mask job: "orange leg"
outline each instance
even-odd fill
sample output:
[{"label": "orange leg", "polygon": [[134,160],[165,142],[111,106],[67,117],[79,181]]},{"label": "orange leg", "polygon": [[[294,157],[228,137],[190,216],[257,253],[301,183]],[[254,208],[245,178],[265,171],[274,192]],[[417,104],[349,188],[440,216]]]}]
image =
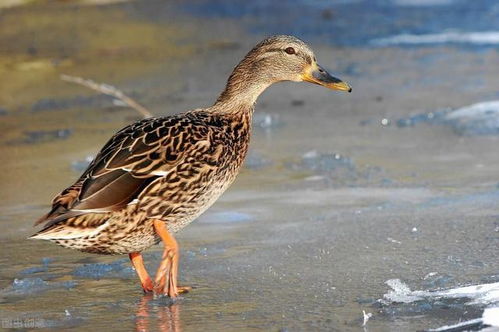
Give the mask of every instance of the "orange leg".
[{"label": "orange leg", "polygon": [[153,284],[151,279],[144,265],[143,260],[141,253],[130,253],[129,256],[131,262],[139,277],[144,293],[151,292],[153,291]]},{"label": "orange leg", "polygon": [[155,294],[163,294],[173,298],[177,297],[179,293],[187,292],[192,289],[189,287],[181,287],[177,285],[178,266],[179,258],[179,250],[177,242],[173,236],[169,233],[164,221],[158,220],[154,220],[154,227],[156,232],[161,238],[164,244],[164,251],[160,265],[155,278],[154,291]]}]

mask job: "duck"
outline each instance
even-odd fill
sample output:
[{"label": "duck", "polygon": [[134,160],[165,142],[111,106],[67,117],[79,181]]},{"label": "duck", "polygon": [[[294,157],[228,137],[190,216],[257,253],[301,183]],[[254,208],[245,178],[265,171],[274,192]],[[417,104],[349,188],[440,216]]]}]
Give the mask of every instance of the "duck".
[{"label": "duck", "polygon": [[[35,226],[43,224],[42,228],[29,238],[50,241],[64,247],[89,253],[113,255],[127,254],[137,274],[144,292],[175,298],[193,288],[178,285],[179,247],[174,235],[208,209],[232,183],[241,169],[249,146],[254,108],[257,99],[262,92],[273,84],[282,81],[309,82],[334,90],[352,92],[349,84],[331,75],[318,64],[313,51],[305,42],[293,36],[279,35],[266,38],[251,49],[233,70],[224,89],[211,107],[195,109],[173,115],[144,119],[126,126],[110,138],[76,182],[53,198],[51,210],[35,222]],[[142,252],[159,242],[163,242],[163,254],[154,279],[150,277],[144,265]]]}]

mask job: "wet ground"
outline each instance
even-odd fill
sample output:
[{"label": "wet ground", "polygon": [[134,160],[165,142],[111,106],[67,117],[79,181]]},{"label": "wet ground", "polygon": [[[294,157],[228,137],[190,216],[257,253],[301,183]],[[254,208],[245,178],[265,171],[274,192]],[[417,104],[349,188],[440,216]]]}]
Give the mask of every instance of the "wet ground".
[{"label": "wet ground", "polygon": [[[313,1],[289,1],[281,7],[262,1],[233,4],[229,1],[147,2],[40,2],[0,9],[0,220],[2,227],[0,269],[0,317],[3,328],[41,328],[174,331],[237,329],[254,330],[412,331],[435,328],[481,317],[484,308],[497,305],[497,290],[476,299],[472,293],[457,298],[424,294],[415,298],[407,289],[428,292],[499,282],[499,168],[499,51],[493,32],[497,33],[499,9],[493,2],[429,1],[401,0],[387,2],[337,1],[327,5]],[[270,88],[258,101],[250,156],[236,183],[209,211],[177,236],[181,249],[180,282],[196,288],[177,302],[143,296],[127,258],[90,255],[63,249],[46,242],[24,240],[33,233],[32,222],[45,212],[52,197],[72,182],[111,134],[140,116],[118,105],[110,98],[60,80],[60,73],[80,76],[116,85],[159,116],[211,104],[223,86],[232,68],[254,43],[272,33],[294,33],[311,43],[321,64],[354,86],[353,94],[337,93],[306,84],[283,83]],[[482,37],[455,41],[447,29],[459,30],[461,34],[492,32],[485,44]],[[161,248],[157,246],[144,254],[151,273],[159,262]],[[399,289],[406,297],[389,296],[396,279]],[[363,311],[373,315],[363,328]]]}]

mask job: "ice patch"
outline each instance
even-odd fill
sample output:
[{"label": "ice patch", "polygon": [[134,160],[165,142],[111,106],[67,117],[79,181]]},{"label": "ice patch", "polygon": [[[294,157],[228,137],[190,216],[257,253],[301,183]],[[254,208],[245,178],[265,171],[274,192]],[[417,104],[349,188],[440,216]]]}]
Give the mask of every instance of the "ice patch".
[{"label": "ice patch", "polygon": [[446,298],[450,299],[465,298],[470,300],[466,305],[491,305],[499,303],[499,282],[487,284],[482,284],[456,288],[440,291],[411,291],[409,287],[399,279],[390,279],[385,283],[393,289],[384,295],[384,300],[385,304],[390,303],[410,303],[426,299],[435,299]]},{"label": "ice patch", "polygon": [[309,176],[306,177],[307,180],[318,180],[323,179],[327,183],[336,186],[342,186],[363,185],[368,184],[391,185],[392,181],[385,177],[384,171],[381,168],[374,166],[357,167],[352,159],[338,153],[323,153],[316,150],[311,150],[302,155],[300,163],[286,163],[287,167],[295,171],[311,171],[316,173],[313,177]]},{"label": "ice patch", "polygon": [[459,108],[453,111],[447,115],[447,119],[454,119],[468,117],[466,118],[470,118],[483,117],[495,113],[499,114],[499,100],[495,100],[497,101],[492,101],[476,103],[465,107]]},{"label": "ice patch", "polygon": [[199,222],[206,223],[228,224],[244,222],[253,221],[254,217],[248,214],[235,211],[222,211],[224,212],[210,213],[200,217]]},{"label": "ice patch", "polygon": [[409,303],[424,299],[418,295],[413,295],[413,293],[408,286],[399,279],[391,279],[385,282],[388,286],[393,289],[383,296],[384,298],[390,302],[403,303]]},{"label": "ice patch", "polygon": [[135,276],[135,272],[133,270],[130,266],[125,266],[122,264],[126,261],[121,260],[111,263],[103,263],[85,264],[74,269],[72,273],[73,275],[78,277],[94,279],[109,278],[130,278]]},{"label": "ice patch", "polygon": [[483,118],[489,118],[492,114],[495,118],[499,119],[499,100],[493,100],[474,104],[456,109],[445,116],[448,120],[468,118],[474,118],[472,119]]},{"label": "ice patch", "polygon": [[499,44],[499,31],[468,32],[452,31],[430,34],[423,34],[419,35],[413,34],[401,34],[389,37],[374,39],[371,43],[378,46],[403,45],[439,44],[450,43],[464,44],[485,45],[495,45]]},{"label": "ice patch", "polygon": [[392,3],[399,6],[438,6],[449,5],[453,4],[456,0],[392,0]]},{"label": "ice patch", "polygon": [[[401,307],[397,308],[385,307],[385,312],[397,315],[403,314],[416,315],[424,314],[429,312],[443,309],[447,310],[451,309],[470,314],[484,306],[488,307],[483,312],[482,318],[477,318],[469,320],[452,325],[448,325],[433,329],[427,331],[449,332],[474,330],[473,331],[499,331],[493,327],[492,330],[486,326],[495,326],[499,319],[499,308],[496,307],[499,303],[499,282],[461,287],[444,290],[431,291],[419,290],[413,291],[403,282],[399,279],[391,279],[385,282],[392,290],[385,294],[383,299],[377,301],[378,303],[387,306],[393,303],[399,303]],[[480,315],[481,311],[477,311],[475,317]]]},{"label": "ice patch", "polygon": [[494,307],[492,308],[486,308],[482,316],[483,322],[483,324],[492,326],[497,327],[499,327],[499,307]]},{"label": "ice patch", "polygon": [[253,151],[250,151],[247,156],[245,160],[244,165],[246,168],[253,170],[257,170],[263,168],[272,164],[272,162],[264,157],[258,153]]},{"label": "ice patch", "polygon": [[486,308],[483,313],[481,318],[478,318],[461,322],[456,324],[443,326],[435,329],[428,330],[428,332],[445,332],[468,331],[476,331],[491,332],[495,332],[499,331],[496,327],[499,327],[499,307],[492,308]]},{"label": "ice patch", "polygon": [[451,325],[446,325],[439,328],[433,329],[428,330],[428,332],[449,332],[466,331],[470,331],[470,329],[474,329],[471,331],[475,331],[482,326],[482,318],[478,318],[476,319],[470,320]]},{"label": "ice patch", "polygon": [[267,113],[256,113],[253,118],[253,124],[254,124],[256,128],[260,128],[262,129],[269,130],[281,127],[285,124],[283,122],[281,119],[279,114]]},{"label": "ice patch", "polygon": [[20,271],[20,274],[24,275],[29,274],[33,274],[43,272],[47,272],[48,270],[48,265],[52,260],[53,259],[49,258],[46,257],[42,259],[42,265],[28,268],[26,268]]},{"label": "ice patch", "polygon": [[402,242],[398,240],[396,240],[390,237],[389,237],[386,239],[390,242],[398,244],[402,244]]},{"label": "ice patch", "polygon": [[440,276],[437,272],[434,272],[427,274],[423,279],[422,285],[426,288],[432,290],[444,289],[450,282],[454,280],[455,279],[451,276],[445,274],[441,275]]},{"label": "ice patch", "polygon": [[450,126],[458,135],[494,135],[499,134],[499,99],[493,101],[481,102],[455,109],[443,109],[432,112],[418,114],[410,116],[406,118],[402,118],[396,121],[397,126],[402,128],[407,127],[411,127],[421,123],[437,124]]},{"label": "ice patch", "polygon": [[29,274],[33,274],[43,272],[47,272],[48,270],[48,266],[34,266],[36,267],[32,267],[21,270],[19,273],[23,275]]},{"label": "ice patch", "polygon": [[302,157],[302,163],[304,167],[312,170],[322,172],[326,172],[335,170],[340,169],[347,169],[353,171],[355,168],[353,161],[349,158],[341,155],[337,153],[320,153],[316,150],[312,150],[305,153]]},{"label": "ice patch", "polygon": [[20,296],[33,294],[42,292],[54,289],[69,289],[74,287],[78,284],[74,281],[54,282],[49,282],[37,277],[38,278],[28,278],[14,279],[12,285],[4,289],[0,293],[0,295],[9,296]]},{"label": "ice patch", "polygon": [[444,121],[451,125],[456,132],[463,135],[482,135],[499,134],[499,102],[497,99],[496,101],[492,101],[477,103],[457,109],[447,113],[444,118]]}]

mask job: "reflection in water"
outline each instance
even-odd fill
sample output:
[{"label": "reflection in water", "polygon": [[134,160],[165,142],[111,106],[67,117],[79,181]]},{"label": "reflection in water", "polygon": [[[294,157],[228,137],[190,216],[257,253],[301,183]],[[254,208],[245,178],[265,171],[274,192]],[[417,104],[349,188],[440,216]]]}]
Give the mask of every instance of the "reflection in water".
[{"label": "reflection in water", "polygon": [[181,332],[182,330],[180,324],[180,304],[174,302],[165,296],[155,300],[152,294],[145,294],[142,298],[138,305],[136,316],[136,331],[146,332],[151,331],[174,332]]}]

